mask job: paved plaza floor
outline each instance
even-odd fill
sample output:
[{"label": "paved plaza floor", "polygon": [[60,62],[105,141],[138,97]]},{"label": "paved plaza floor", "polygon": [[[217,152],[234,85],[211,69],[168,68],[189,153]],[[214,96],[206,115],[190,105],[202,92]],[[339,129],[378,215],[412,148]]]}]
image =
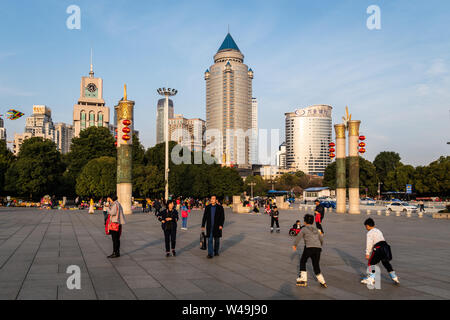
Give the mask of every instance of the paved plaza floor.
[{"label": "paved plaza floor", "polygon": [[[92,216],[85,211],[68,211],[9,208],[0,208],[0,299],[186,299],[200,300],[221,299],[443,299],[450,299],[450,221],[426,218],[371,215],[392,247],[394,257],[392,263],[401,281],[401,286],[393,286],[386,271],[382,268],[381,290],[370,290],[359,282],[366,269],[364,254],[366,233],[363,224],[366,214],[352,216],[326,212],[324,224],[325,240],[321,261],[321,268],[329,287],[324,289],[313,279],[311,262],[308,262],[308,288],[295,287],[300,255],[292,252],[292,239],[287,232],[294,222],[306,213],[297,210],[281,211],[281,234],[270,233],[268,215],[234,214],[227,208],[220,256],[206,260],[206,252],[198,249],[202,211],[193,211],[189,218],[187,231],[178,229],[177,257],[166,258],[162,230],[154,215],[140,213],[128,216],[121,240],[121,258],[111,260],[106,258],[112,251],[112,240],[104,234],[103,217],[99,210]],[[66,283],[68,278],[67,267],[75,264],[81,268],[81,290],[68,290]]]}]

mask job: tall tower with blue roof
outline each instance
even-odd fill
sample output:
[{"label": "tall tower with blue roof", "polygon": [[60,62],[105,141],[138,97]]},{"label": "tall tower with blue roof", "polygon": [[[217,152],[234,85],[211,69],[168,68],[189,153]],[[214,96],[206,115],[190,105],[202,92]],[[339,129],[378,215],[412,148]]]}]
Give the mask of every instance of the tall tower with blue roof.
[{"label": "tall tower with blue roof", "polygon": [[249,154],[250,150],[250,142],[253,134],[252,129],[252,88],[253,72],[244,62],[244,56],[229,32],[214,56],[214,64],[205,71],[206,91],[206,128],[211,137],[206,136],[207,152],[212,154],[225,166],[235,166],[243,168],[251,167]]}]

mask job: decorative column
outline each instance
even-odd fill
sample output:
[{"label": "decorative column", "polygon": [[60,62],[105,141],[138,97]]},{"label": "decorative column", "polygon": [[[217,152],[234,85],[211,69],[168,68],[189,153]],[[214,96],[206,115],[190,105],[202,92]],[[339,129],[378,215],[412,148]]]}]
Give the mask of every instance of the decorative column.
[{"label": "decorative column", "polygon": [[126,85],[124,87],[124,97],[119,103],[117,110],[117,188],[117,192],[118,200],[121,204],[124,212],[124,214],[132,214],[131,206],[132,204],[132,139],[133,117],[133,109],[136,102],[127,100],[127,96]]},{"label": "decorative column", "polygon": [[349,212],[351,214],[360,214],[360,208],[359,185],[359,129],[361,121],[357,120],[348,120],[349,142],[349,155],[348,159],[349,163]]},{"label": "decorative column", "polygon": [[335,124],[336,144],[336,202],[336,213],[346,213],[346,128],[344,124]]}]

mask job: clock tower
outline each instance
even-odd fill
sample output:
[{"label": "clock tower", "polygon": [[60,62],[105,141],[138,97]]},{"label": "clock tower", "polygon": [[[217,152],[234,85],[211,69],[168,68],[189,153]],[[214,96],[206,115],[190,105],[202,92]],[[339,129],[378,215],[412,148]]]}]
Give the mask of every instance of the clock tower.
[{"label": "clock tower", "polygon": [[73,123],[74,137],[78,137],[81,131],[91,126],[104,127],[108,128],[110,120],[110,112],[109,107],[105,106],[105,102],[103,99],[103,79],[94,77],[93,65],[91,60],[89,76],[85,77],[82,77],[80,87],[80,97],[77,104],[74,106],[73,113]]}]

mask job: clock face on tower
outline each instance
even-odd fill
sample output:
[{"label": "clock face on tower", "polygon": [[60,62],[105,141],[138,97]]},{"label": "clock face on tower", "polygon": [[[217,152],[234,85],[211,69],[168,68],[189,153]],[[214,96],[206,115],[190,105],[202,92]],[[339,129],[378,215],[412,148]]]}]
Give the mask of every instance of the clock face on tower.
[{"label": "clock face on tower", "polygon": [[85,97],[92,98],[97,98],[98,96],[98,90],[97,86],[93,83],[89,83],[85,88]]}]

